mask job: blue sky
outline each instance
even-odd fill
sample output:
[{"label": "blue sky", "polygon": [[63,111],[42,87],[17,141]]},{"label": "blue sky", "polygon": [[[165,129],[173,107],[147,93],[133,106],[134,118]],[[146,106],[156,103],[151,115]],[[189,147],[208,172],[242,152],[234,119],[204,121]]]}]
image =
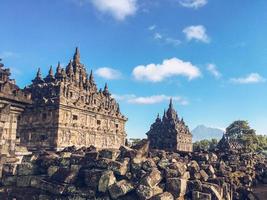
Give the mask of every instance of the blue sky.
[{"label": "blue sky", "polygon": [[233,120],[242,119],[248,120],[253,128],[259,133],[267,133],[267,80],[267,0],[261,0],[123,0],[0,0],[1,15],[0,20],[0,56],[6,66],[11,67],[12,73],[19,86],[23,87],[29,83],[35,75],[37,68],[41,67],[43,75],[47,74],[50,64],[55,67],[58,60],[64,65],[68,63],[72,56],[77,45],[80,49],[82,62],[86,65],[88,70],[93,69],[98,87],[103,87],[106,81],[110,89],[121,105],[121,111],[130,119],[127,123],[127,132],[130,137],[144,137],[150,126],[158,113],[162,114],[164,109],[168,106],[168,97],[173,97],[175,106],[180,117],[184,117],[185,121],[191,129],[200,124],[215,127],[226,128]]}]

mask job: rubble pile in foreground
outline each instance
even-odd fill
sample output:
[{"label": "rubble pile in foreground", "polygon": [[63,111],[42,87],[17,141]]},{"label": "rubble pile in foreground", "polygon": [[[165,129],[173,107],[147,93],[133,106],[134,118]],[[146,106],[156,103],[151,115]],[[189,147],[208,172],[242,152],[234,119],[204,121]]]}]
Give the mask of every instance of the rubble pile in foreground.
[{"label": "rubble pile in foreground", "polygon": [[142,199],[162,200],[187,199],[198,200],[196,199],[207,200],[256,199],[251,190],[252,186],[260,182],[267,183],[267,164],[265,158],[262,156],[250,153],[236,153],[230,152],[210,153],[212,152],[205,153],[197,152],[181,155],[158,150],[149,151],[148,141],[144,140],[132,148],[121,146],[120,150],[101,150],[97,151],[94,147],[75,149],[74,147],[65,149],[60,152],[43,152],[36,154],[24,156],[20,164],[8,163],[3,165],[2,176],[0,186],[0,199],[8,199],[27,200],[31,199],[50,200],[65,200],[69,199],[76,200],[91,199],[106,200],[112,199],[133,200]]}]

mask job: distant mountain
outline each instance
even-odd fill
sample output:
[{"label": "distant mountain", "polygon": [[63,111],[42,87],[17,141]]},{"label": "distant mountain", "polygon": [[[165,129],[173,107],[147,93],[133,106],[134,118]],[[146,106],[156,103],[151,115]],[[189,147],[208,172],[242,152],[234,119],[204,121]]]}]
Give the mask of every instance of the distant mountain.
[{"label": "distant mountain", "polygon": [[193,141],[197,141],[205,139],[210,139],[214,138],[218,140],[220,140],[222,137],[224,133],[224,130],[218,128],[214,128],[208,127],[204,125],[199,125],[194,129],[190,132],[193,134]]}]

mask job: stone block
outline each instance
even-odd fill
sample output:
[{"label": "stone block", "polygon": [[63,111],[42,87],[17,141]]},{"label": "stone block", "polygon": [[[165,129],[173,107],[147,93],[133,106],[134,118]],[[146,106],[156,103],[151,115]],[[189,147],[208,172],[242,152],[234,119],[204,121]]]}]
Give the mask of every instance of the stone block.
[{"label": "stone block", "polygon": [[129,192],[133,190],[134,190],[134,186],[129,182],[126,180],[122,180],[120,181],[115,183],[109,187],[109,192],[112,198],[112,199],[116,199],[125,195]]},{"label": "stone block", "polygon": [[187,180],[179,178],[168,178],[167,181],[166,186],[166,190],[172,194],[173,196],[177,198],[177,197],[181,197],[185,195],[187,190]]},{"label": "stone block", "polygon": [[129,160],[127,159],[125,159],[121,162],[117,161],[113,161],[109,162],[109,164],[108,169],[112,170],[115,174],[120,175],[125,175],[127,173]]},{"label": "stone block", "polygon": [[9,164],[3,164],[2,169],[2,176],[11,176],[16,174],[17,168],[17,164],[11,164],[7,163]]},{"label": "stone block", "polygon": [[145,185],[139,185],[137,189],[136,188],[136,192],[140,200],[145,200],[150,199],[154,196],[163,192],[163,191],[160,187],[156,186],[153,188],[150,187]]},{"label": "stone block", "polygon": [[16,183],[17,187],[29,187],[31,183],[31,180],[33,176],[18,176],[17,178],[17,182]]},{"label": "stone block", "polygon": [[192,200],[213,200],[211,198],[211,194],[199,192],[200,191],[193,191],[192,194]]},{"label": "stone block", "polygon": [[98,188],[98,184],[101,177],[104,171],[102,170],[97,169],[94,169],[90,170],[84,170],[84,182],[86,185],[87,186],[95,190]]},{"label": "stone block", "polygon": [[208,193],[211,194],[212,200],[221,200],[223,199],[219,191],[217,190],[215,185],[207,184],[203,184],[203,191],[204,193]]},{"label": "stone block", "polygon": [[174,200],[174,198],[172,194],[168,192],[164,192],[164,193],[154,196],[151,200]]},{"label": "stone block", "polygon": [[65,168],[62,167],[60,168],[51,176],[51,180],[55,181],[56,182],[63,183],[72,184],[76,181],[78,174],[79,170],[78,169],[74,169],[73,171],[73,169]]},{"label": "stone block", "polygon": [[66,190],[66,185],[62,184],[54,183],[46,181],[41,178],[37,177],[33,177],[31,180],[31,187],[45,191],[55,195],[63,195]]},{"label": "stone block", "polygon": [[107,158],[113,160],[114,160],[118,157],[119,153],[119,152],[118,150],[110,149],[104,149],[100,151],[99,152],[99,158]]},{"label": "stone block", "polygon": [[101,176],[99,180],[98,186],[98,190],[99,192],[103,192],[103,193],[107,192],[108,188],[117,181],[116,180],[116,179],[114,175],[113,171],[108,171],[104,172]]},{"label": "stone block", "polygon": [[57,172],[60,167],[58,166],[50,166],[47,170],[47,175],[50,177]]},{"label": "stone block", "polygon": [[18,165],[17,168],[17,175],[19,176],[34,175],[38,173],[38,169],[37,166],[31,163],[22,163]]},{"label": "stone block", "polygon": [[153,168],[151,172],[146,175],[141,181],[142,184],[148,186],[152,188],[153,187],[159,184],[162,179],[162,177],[161,173],[157,168]]},{"label": "stone block", "polygon": [[199,170],[201,171],[199,172],[201,176],[201,178],[200,179],[204,181],[207,181],[209,178],[208,174],[203,170]]},{"label": "stone block", "polygon": [[2,182],[3,186],[15,186],[16,185],[17,177],[15,176],[5,176],[2,178]]}]

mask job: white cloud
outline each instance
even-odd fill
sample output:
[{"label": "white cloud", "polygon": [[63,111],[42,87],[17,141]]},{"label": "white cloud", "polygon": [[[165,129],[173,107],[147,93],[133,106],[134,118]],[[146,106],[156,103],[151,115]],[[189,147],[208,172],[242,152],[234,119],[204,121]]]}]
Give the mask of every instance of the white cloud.
[{"label": "white cloud", "polygon": [[161,34],[157,32],[155,33],[154,34],[154,39],[162,42],[166,44],[171,44],[169,45],[177,46],[181,44],[181,41],[178,39],[173,38],[169,37],[166,37]]},{"label": "white cloud", "polygon": [[154,39],[159,40],[163,38],[161,34],[157,32],[157,33],[154,34]]},{"label": "white cloud", "polygon": [[204,6],[209,2],[206,0],[180,0],[179,3],[183,6],[187,8],[192,8],[196,9]]},{"label": "white cloud", "polygon": [[116,19],[121,21],[125,19],[128,16],[134,15],[136,13],[137,9],[137,0],[91,0],[91,2],[95,7],[95,8],[101,12],[110,14],[111,15]]},{"label": "white cloud", "polygon": [[161,94],[161,95],[143,96],[137,96],[133,94],[127,94],[125,95],[112,95],[114,98],[120,101],[126,101],[127,103],[134,104],[142,104],[144,105],[162,103],[160,102],[169,101],[171,97],[173,100],[174,101],[181,105],[187,105],[190,103],[184,98],[179,96],[175,96],[173,97]]},{"label": "white cloud", "polygon": [[174,76],[178,76],[181,75],[186,77],[190,80],[199,77],[201,74],[200,70],[189,62],[185,62],[177,58],[173,58],[169,59],[163,60],[162,64],[156,64],[140,65],[134,68],[133,71],[133,75],[136,80],[141,80],[155,82],[160,82],[167,78]]},{"label": "white cloud", "polygon": [[177,46],[181,44],[181,41],[178,39],[173,38],[169,37],[167,37],[166,39],[165,37],[165,42],[166,44],[170,44],[174,46]]},{"label": "white cloud", "polygon": [[101,67],[103,68],[99,68],[96,70],[96,74],[100,77],[104,78],[105,79],[112,80],[121,78],[121,72],[117,70],[111,68],[105,67]]},{"label": "white cloud", "polygon": [[18,57],[18,54],[14,52],[10,51],[4,51],[0,53],[0,58],[4,59],[7,58],[14,57]]},{"label": "white cloud", "polygon": [[156,25],[152,25],[147,28],[149,29],[147,30],[152,31],[156,29]]},{"label": "white cloud", "polygon": [[210,42],[210,38],[208,36],[206,32],[206,28],[202,25],[197,25],[195,26],[189,26],[184,29],[183,32],[185,34],[188,41],[194,40],[203,42],[208,43]]},{"label": "white cloud", "polygon": [[221,76],[221,74],[218,70],[216,65],[214,64],[210,64],[212,63],[208,64],[207,63],[207,68],[206,69],[216,78],[220,78]]},{"label": "white cloud", "polygon": [[233,78],[231,80],[231,82],[239,84],[252,84],[256,83],[265,82],[266,80],[266,79],[262,77],[262,76],[257,73],[252,73],[246,76],[247,77]]}]

